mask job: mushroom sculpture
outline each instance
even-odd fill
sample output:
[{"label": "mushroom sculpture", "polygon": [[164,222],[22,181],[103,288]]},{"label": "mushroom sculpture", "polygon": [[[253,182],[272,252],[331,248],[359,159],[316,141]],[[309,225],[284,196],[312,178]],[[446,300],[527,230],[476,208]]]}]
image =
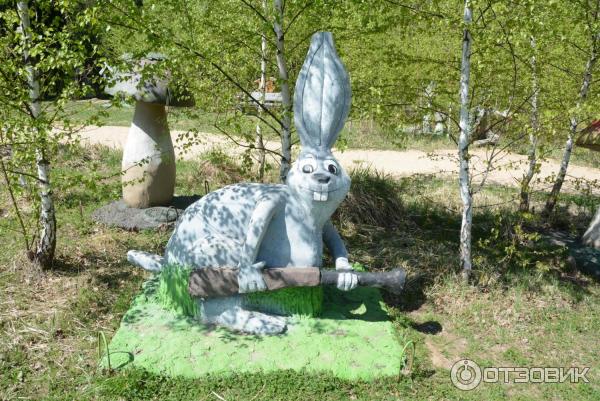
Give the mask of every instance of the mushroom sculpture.
[{"label": "mushroom sculpture", "polygon": [[590,225],[586,231],[583,236],[583,240],[584,244],[597,249],[600,249],[600,207],[599,207]]},{"label": "mushroom sculpture", "polygon": [[[596,152],[600,152],[600,120],[594,122],[584,131],[582,136],[577,140],[577,145]],[[600,207],[598,207],[595,216],[582,238],[584,244],[586,245],[600,250]]]},{"label": "mushroom sculpture", "polygon": [[159,54],[150,54],[137,62],[132,72],[115,72],[114,84],[105,90],[108,95],[125,95],[135,99],[135,111],[123,152],[122,169],[122,197],[127,206],[141,209],[157,206],[169,206],[173,198],[176,174],[175,155],[168,125],[166,107],[192,107],[195,101],[187,91],[177,91],[169,73],[160,76],[147,73],[147,66],[165,61],[165,57]]}]

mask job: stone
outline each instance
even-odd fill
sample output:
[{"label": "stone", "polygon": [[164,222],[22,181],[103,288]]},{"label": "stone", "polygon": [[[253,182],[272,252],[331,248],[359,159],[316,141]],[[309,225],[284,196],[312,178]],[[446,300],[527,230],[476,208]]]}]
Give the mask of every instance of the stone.
[{"label": "stone", "polygon": [[571,267],[573,267],[597,281],[600,281],[600,250],[585,245],[576,237],[566,232],[555,231],[551,231],[544,236],[550,244],[567,248],[568,249],[567,262]]},{"label": "stone", "polygon": [[172,228],[187,206],[200,199],[200,196],[175,196],[172,200],[169,206],[142,208],[133,208],[129,206],[122,200],[115,201],[96,210],[92,214],[92,219],[97,222],[113,227],[118,227],[130,231],[150,230],[161,228]]}]

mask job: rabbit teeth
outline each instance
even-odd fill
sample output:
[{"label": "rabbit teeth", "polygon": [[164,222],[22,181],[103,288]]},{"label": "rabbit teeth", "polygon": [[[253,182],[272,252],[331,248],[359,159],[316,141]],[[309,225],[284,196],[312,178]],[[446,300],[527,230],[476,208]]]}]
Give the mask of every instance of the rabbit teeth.
[{"label": "rabbit teeth", "polygon": [[327,201],[328,199],[328,193],[326,192],[314,192],[313,195],[313,199],[316,201]]}]

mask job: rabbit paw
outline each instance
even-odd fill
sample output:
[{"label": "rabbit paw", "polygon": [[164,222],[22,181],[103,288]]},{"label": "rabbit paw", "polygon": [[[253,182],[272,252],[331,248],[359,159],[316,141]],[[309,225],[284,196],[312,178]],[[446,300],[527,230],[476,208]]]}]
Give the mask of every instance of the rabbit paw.
[{"label": "rabbit paw", "polygon": [[267,288],[266,284],[262,276],[262,270],[265,266],[265,262],[259,262],[249,266],[239,265],[238,280],[239,289],[239,293],[247,293],[265,291]]},{"label": "rabbit paw", "polygon": [[358,275],[352,272],[340,272],[339,276],[338,274],[337,287],[338,289],[344,291],[349,291],[355,288],[358,284]]},{"label": "rabbit paw", "polygon": [[286,331],[287,327],[284,318],[277,317],[258,312],[245,310],[237,306],[235,309],[224,312],[216,318],[214,322],[219,325],[226,327],[233,331],[257,335],[273,335],[280,334]]},{"label": "rabbit paw", "polygon": [[340,272],[339,276],[338,274],[337,288],[343,291],[349,291],[355,288],[358,284],[358,277],[354,272],[353,274],[353,269],[346,257],[338,257],[336,260],[336,270]]},{"label": "rabbit paw", "polygon": [[285,318],[268,315],[263,313],[245,310],[241,306],[241,296],[234,296],[202,300],[200,304],[201,310],[200,314],[202,322],[209,324],[215,324],[229,329],[236,332],[259,335],[269,335],[280,334],[286,330],[287,326]]}]

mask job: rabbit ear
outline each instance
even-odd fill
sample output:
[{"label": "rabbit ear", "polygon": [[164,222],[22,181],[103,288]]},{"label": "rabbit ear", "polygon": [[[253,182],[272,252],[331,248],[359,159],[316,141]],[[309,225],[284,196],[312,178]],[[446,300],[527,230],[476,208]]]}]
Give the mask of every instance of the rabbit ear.
[{"label": "rabbit ear", "polygon": [[332,147],[344,125],[349,112],[351,100],[351,91],[348,75],[336,51],[331,32],[319,32],[312,35],[311,44],[307,56],[297,79],[294,97],[294,121],[304,150],[310,149],[327,151]]}]

